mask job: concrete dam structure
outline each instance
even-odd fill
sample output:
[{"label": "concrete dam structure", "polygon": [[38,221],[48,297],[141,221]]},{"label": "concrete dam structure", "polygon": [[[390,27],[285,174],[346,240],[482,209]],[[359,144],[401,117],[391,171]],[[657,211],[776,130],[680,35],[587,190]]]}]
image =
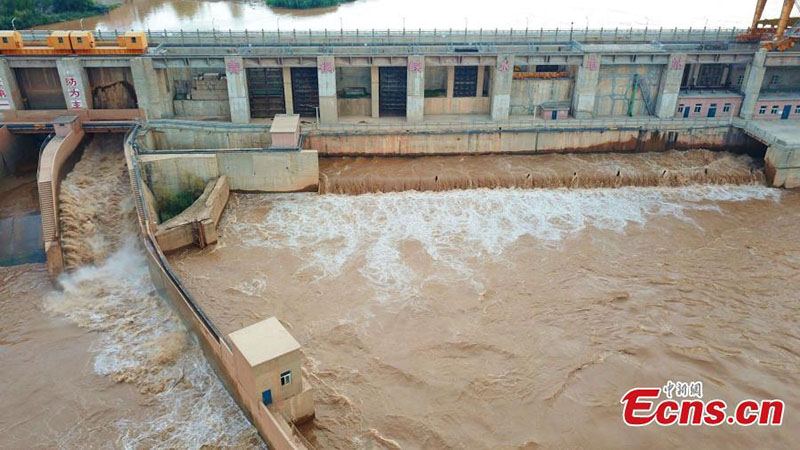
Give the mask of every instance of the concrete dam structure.
[{"label": "concrete dam structure", "polygon": [[[314,390],[304,370],[302,352],[292,327],[279,316],[224,332],[173,270],[168,254],[189,246],[206,247],[219,241],[224,211],[233,193],[350,193],[504,187],[683,186],[694,183],[761,183],[790,190],[800,185],[800,51],[768,51],[756,44],[738,42],[736,29],[584,30],[347,31],[150,31],[124,35],[146,38],[146,49],[137,54],[36,54],[33,50],[0,56],[0,149],[2,177],[14,175],[20,161],[38,157],[36,182],[42,251],[53,279],[66,269],[60,204],[61,185],[93,139],[111,134],[120,147],[152,282],[195,334],[206,357],[237,404],[271,448],[312,448],[298,428],[315,417]],[[48,39],[46,31],[21,31],[21,42],[33,49]],[[164,205],[190,192],[195,196],[174,215],[164,215]],[[7,246],[2,257],[42,259],[41,251],[29,258],[30,248]],[[3,230],[4,242],[30,241],[30,236]],[[92,35],[99,43],[123,38],[105,30]],[[468,161],[463,172],[447,170],[453,157]],[[396,157],[380,171],[374,170],[371,158]],[[40,149],[30,145],[31,136],[39,136]],[[481,169],[497,164],[491,175]]]}]

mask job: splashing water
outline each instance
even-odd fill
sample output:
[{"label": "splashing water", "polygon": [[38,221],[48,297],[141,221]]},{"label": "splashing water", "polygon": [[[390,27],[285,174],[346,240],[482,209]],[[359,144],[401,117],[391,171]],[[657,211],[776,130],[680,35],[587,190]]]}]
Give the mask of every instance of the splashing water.
[{"label": "splashing water", "polygon": [[[514,189],[453,191],[438,193],[410,192],[353,196],[292,194],[268,197],[272,207],[262,219],[238,221],[234,215],[225,218],[222,226],[236,234],[249,246],[286,246],[306,255],[306,269],[317,273],[317,278],[338,276],[357,253],[365,252],[366,262],[359,272],[376,288],[380,300],[391,298],[401,302],[414,296],[417,276],[413,268],[403,262],[399,243],[412,240],[420,242],[428,255],[451,271],[443,276],[471,281],[473,273],[464,262],[463,249],[469,248],[475,257],[497,256],[522,236],[529,236],[550,245],[555,245],[569,235],[590,227],[621,232],[630,224],[644,225],[648,216],[671,216],[690,221],[684,212],[698,210],[719,210],[714,201],[741,201],[747,199],[780,199],[780,191],[760,186],[713,186],[676,188],[633,188],[577,190],[518,190]],[[233,200],[252,205],[265,200],[265,196],[241,195]]]},{"label": "splashing water", "polygon": [[167,448],[197,448],[207,446],[243,447],[263,446],[261,441],[206,362],[197,342],[154,290],[148,271],[144,252],[135,233],[135,220],[119,135],[96,139],[86,148],[81,160],[64,180],[60,196],[62,239],[67,267],[75,269],[58,279],[61,290],[47,295],[44,306],[47,311],[70,319],[79,326],[98,334],[100,343],[93,364],[94,371],[115,381],[135,385],[149,409],[146,421],[122,419],[115,424],[120,434],[119,443],[126,448],[162,447]]}]

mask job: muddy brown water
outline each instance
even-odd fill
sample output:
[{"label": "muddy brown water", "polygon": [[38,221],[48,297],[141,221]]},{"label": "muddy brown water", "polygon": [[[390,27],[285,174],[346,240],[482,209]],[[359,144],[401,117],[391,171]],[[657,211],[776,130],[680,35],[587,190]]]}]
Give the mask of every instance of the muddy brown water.
[{"label": "muddy brown water", "polygon": [[[496,0],[488,4],[483,1],[443,0],[357,0],[334,7],[303,10],[271,8],[262,0],[124,0],[100,0],[104,3],[122,3],[108,14],[49,25],[46,28],[58,29],[151,30],[155,32],[184,30],[189,34],[197,29],[204,30],[280,30],[287,33],[294,29],[300,34],[310,29],[319,30],[327,29],[331,34],[344,30],[415,30],[463,30],[467,28],[491,33],[496,28],[535,35],[539,30],[561,28],[565,40],[572,27],[577,38],[585,28],[611,30],[618,26],[622,30],[631,27],[654,30],[662,26],[667,34],[675,27],[700,29],[707,26],[709,33],[716,32],[717,27],[747,28],[752,17],[753,5],[752,0],[730,0],[722,10],[715,2],[698,2],[690,0],[673,0],[669,9],[659,3],[628,0],[609,0],[602,2],[583,0],[548,4],[547,9],[535,2],[516,0]],[[780,2],[767,2],[764,17],[779,17]]]},{"label": "muddy brown water", "polygon": [[431,156],[419,157],[326,157],[320,159],[320,193],[359,194],[371,192],[434,191],[482,188],[584,188],[638,186],[682,186],[694,184],[743,184],[764,182],[763,161],[749,156],[698,149],[683,151],[672,151],[649,153],[610,153],[510,155]]},{"label": "muddy brown water", "polygon": [[[234,194],[224,213],[219,244],[204,250],[189,250],[171,256],[173,266],[216,324],[226,333],[273,315],[280,318],[304,347],[306,374],[316,390],[317,418],[302,432],[320,448],[530,448],[538,446],[565,448],[668,447],[793,447],[800,437],[800,336],[797,331],[800,309],[800,193],[775,190],[758,185],[600,189],[480,190],[320,196],[309,194],[276,195]],[[661,386],[669,380],[704,381],[706,399],[719,398],[734,404],[745,398],[781,398],[788,403],[783,427],[625,428],[621,423],[620,397],[633,386]]]},{"label": "muddy brown water", "polygon": [[[250,448],[262,445],[259,438],[211,370],[198,346],[168,306],[154,291],[135,229],[136,225],[119,134],[92,139],[78,162],[62,184],[60,195],[62,240],[69,272],[58,279],[58,289],[53,288],[44,264],[0,268],[0,389],[0,448],[180,448],[219,447]],[[22,195],[19,201],[28,202],[28,193]]]},{"label": "muddy brown water", "polygon": [[[653,446],[792,447],[798,440],[800,358],[798,328],[800,273],[800,193],[770,189],[742,178],[741,184],[571,189],[485,189],[353,195],[294,195],[234,194],[224,213],[219,245],[171,255],[176,271],[222,331],[230,332],[272,315],[279,317],[304,347],[307,377],[316,389],[317,418],[301,430],[318,448],[489,448]],[[61,188],[65,256],[76,267],[59,279],[60,290],[52,289],[43,264],[0,268],[0,389],[0,448],[55,447],[253,447],[261,441],[207,365],[198,346],[153,288],[137,238],[118,135],[93,140]],[[703,380],[706,396],[734,403],[746,398],[781,398],[788,403],[783,427],[623,428],[619,399],[630,387],[660,385],[669,380]],[[721,156],[733,174],[753,161]]]}]

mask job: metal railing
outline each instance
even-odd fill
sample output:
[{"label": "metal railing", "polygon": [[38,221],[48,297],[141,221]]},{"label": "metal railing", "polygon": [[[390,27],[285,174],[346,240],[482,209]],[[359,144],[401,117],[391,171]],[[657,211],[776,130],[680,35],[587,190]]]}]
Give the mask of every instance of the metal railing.
[{"label": "metal railing", "polygon": [[[536,43],[566,43],[576,41],[587,43],[599,43],[706,42],[735,41],[737,34],[746,30],[737,28],[695,29],[664,28],[652,29],[617,28],[611,29],[561,29],[557,29],[458,30],[454,29],[412,30],[373,29],[369,30],[298,30],[198,30],[158,30],[150,29],[144,30],[151,45],[262,45],[266,44],[309,45],[401,45],[422,44],[445,45],[466,45],[482,43],[498,45],[510,45]],[[50,30],[21,30],[22,38],[27,41],[44,41]],[[94,30],[95,38],[102,41],[115,40],[127,30]]]},{"label": "metal railing", "polygon": [[649,117],[580,119],[550,120],[545,120],[538,118],[515,118],[505,121],[477,120],[451,121],[445,120],[440,122],[431,116],[426,116],[425,121],[420,123],[406,123],[397,121],[346,123],[339,122],[331,124],[322,123],[315,125],[320,132],[354,132],[407,130],[409,132],[446,132],[455,130],[461,131],[506,130],[584,130],[601,129],[605,130],[622,129],[658,129],[668,131],[672,129],[680,130],[690,128],[713,128],[730,126],[736,119],[731,117],[713,118],[674,118],[664,119]]}]

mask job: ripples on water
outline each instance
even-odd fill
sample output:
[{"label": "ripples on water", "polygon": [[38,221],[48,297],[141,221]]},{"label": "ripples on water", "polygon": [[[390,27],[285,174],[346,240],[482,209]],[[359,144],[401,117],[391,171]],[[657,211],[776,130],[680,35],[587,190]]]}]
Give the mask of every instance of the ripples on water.
[{"label": "ripples on water", "polygon": [[732,402],[748,397],[783,398],[798,408],[797,354],[782,349],[800,345],[796,330],[799,307],[796,297],[800,264],[798,195],[757,185],[717,185],[658,188],[518,190],[514,189],[366,194],[360,196],[292,194],[283,195],[233,194],[224,215],[217,247],[174,255],[172,263],[214,321],[224,329],[235,329],[271,314],[286,322],[305,349],[307,374],[316,391],[317,418],[302,431],[321,448],[420,447],[426,448],[613,447],[640,447],[656,443],[784,446],[798,438],[794,419],[781,429],[700,429],[684,430],[652,428],[631,432],[619,426],[619,399],[630,387],[676,379],[703,379],[710,395]]},{"label": "ripples on water", "polygon": [[358,253],[366,254],[366,262],[359,272],[378,289],[381,300],[392,298],[400,302],[414,295],[416,272],[401,258],[400,243],[410,240],[420,242],[431,259],[444,264],[462,279],[469,280],[474,273],[465,265],[463,251],[468,247],[472,256],[497,256],[524,235],[553,244],[588,227],[622,232],[627,225],[645,225],[648,217],[675,217],[690,221],[685,212],[700,210],[720,210],[714,202],[759,199],[780,200],[781,191],[761,186],[693,186],[682,188],[642,188],[555,190],[470,190],[435,193],[410,192],[353,196],[292,194],[271,196],[245,195],[234,197],[243,204],[230,209],[236,211],[269,200],[271,209],[265,217],[240,220],[230,214],[224,219],[223,228],[231,230],[248,246],[291,247],[306,259],[307,267],[324,277],[340,276],[344,267]]}]

